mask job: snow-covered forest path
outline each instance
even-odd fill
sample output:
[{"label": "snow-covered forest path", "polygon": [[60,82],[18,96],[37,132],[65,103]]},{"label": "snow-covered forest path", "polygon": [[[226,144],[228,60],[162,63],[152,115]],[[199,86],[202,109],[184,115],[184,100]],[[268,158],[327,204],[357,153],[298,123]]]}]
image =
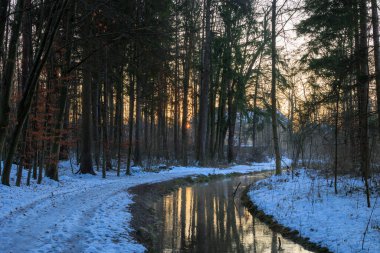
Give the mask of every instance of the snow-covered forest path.
[{"label": "snow-covered forest path", "polygon": [[30,251],[43,252],[84,252],[94,247],[93,242],[104,236],[103,241],[107,242],[107,238],[115,236],[112,232],[112,227],[123,227],[123,221],[117,221],[119,224],[107,224],[111,217],[109,216],[117,216],[116,212],[123,211],[127,203],[122,199],[129,200],[127,190],[132,184],[114,183],[105,184],[86,188],[79,189],[69,193],[63,193],[51,196],[37,201],[25,208],[13,213],[1,221],[0,227],[5,228],[0,234],[2,241],[0,245],[0,252],[26,252]]},{"label": "snow-covered forest path", "polygon": [[[227,169],[201,168],[185,168],[177,167],[172,170],[158,173],[140,173],[130,177],[124,177],[118,178],[112,174],[105,180],[98,176],[94,177],[88,176],[84,179],[73,174],[73,178],[63,179],[60,187],[49,185],[40,192],[37,187],[34,195],[30,195],[31,188],[25,187],[20,188],[21,194],[14,195],[15,200],[10,194],[5,194],[1,201],[5,203],[13,203],[13,207],[9,210],[2,210],[0,205],[0,220],[0,236],[1,240],[0,247],[0,252],[4,253],[11,252],[97,252],[143,252],[145,248],[132,240],[129,234],[130,230],[129,224],[131,217],[128,206],[132,201],[128,189],[139,184],[152,183],[195,174],[226,174],[234,172],[250,172],[270,169],[273,167],[267,164],[267,166],[237,166]],[[2,188],[6,191],[9,188]]]}]

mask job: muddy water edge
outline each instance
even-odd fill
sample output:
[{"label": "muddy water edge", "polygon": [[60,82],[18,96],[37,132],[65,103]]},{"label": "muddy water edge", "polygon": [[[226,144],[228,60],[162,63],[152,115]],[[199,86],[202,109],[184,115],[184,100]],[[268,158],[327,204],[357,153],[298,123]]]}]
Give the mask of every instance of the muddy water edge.
[{"label": "muddy water edge", "polygon": [[266,215],[250,202],[246,194],[250,184],[269,176],[271,172],[258,172],[249,174],[213,175],[206,176],[186,177],[159,183],[140,185],[130,189],[134,202],[130,207],[133,216],[131,224],[135,231],[134,236],[137,241],[141,243],[151,252],[255,252],[259,253],[270,252],[290,252],[295,253],[318,252],[328,252],[327,250],[302,238],[295,232],[283,227],[275,222],[271,217]]}]

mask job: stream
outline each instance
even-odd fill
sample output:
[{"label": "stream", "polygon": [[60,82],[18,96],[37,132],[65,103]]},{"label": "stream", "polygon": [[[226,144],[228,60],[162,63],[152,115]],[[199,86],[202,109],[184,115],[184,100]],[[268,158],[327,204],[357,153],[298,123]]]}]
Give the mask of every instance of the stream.
[{"label": "stream", "polygon": [[[149,228],[153,236],[151,243],[153,252],[247,252],[259,253],[268,252],[281,252],[302,253],[309,252],[299,245],[274,232],[265,224],[253,216],[240,202],[240,197],[244,188],[257,180],[263,178],[263,174],[254,174],[215,180],[205,183],[198,183],[188,186],[183,186],[162,197],[147,200],[156,225]],[[233,194],[237,188],[236,196],[234,199]]]}]

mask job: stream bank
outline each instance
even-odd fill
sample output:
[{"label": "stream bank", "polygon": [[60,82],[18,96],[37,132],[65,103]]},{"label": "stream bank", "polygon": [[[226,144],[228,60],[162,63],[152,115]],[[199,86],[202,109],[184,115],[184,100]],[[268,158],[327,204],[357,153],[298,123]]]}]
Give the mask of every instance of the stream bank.
[{"label": "stream bank", "polygon": [[[134,194],[134,204],[130,206],[133,217],[131,223],[135,231],[133,235],[138,242],[143,244],[150,252],[285,252],[302,253],[311,252],[302,246],[287,239],[255,217],[244,207],[239,197],[247,186],[254,182],[270,175],[267,171],[248,175],[237,174],[226,176],[216,176],[188,177],[161,183],[137,186],[131,189],[130,193]],[[232,197],[237,188],[236,197]]]},{"label": "stream bank", "polygon": [[297,230],[293,230],[280,224],[275,220],[273,216],[266,214],[255,205],[251,200],[248,195],[249,187],[246,187],[243,191],[241,197],[241,202],[249,211],[253,216],[257,218],[261,221],[268,225],[271,230],[281,234],[285,238],[289,239],[296,243],[302,245],[306,249],[314,252],[321,253],[328,253],[332,252],[327,248],[312,242],[307,238],[302,237]]}]

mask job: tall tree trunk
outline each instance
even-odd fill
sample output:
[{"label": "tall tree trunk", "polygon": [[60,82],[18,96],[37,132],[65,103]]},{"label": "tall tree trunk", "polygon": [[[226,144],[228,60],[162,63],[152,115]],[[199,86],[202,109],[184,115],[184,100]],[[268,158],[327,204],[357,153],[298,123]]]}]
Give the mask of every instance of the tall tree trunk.
[{"label": "tall tree trunk", "polygon": [[128,146],[128,150],[127,165],[126,174],[128,175],[132,174],[130,172],[131,159],[132,149],[133,133],[133,129],[134,107],[134,99],[135,101],[134,95],[135,91],[134,90],[134,80],[132,75],[130,75],[129,86],[129,119],[128,117],[129,123],[129,129]]},{"label": "tall tree trunk", "polygon": [[336,195],[338,192],[337,187],[337,183],[338,165],[338,130],[339,112],[339,90],[337,86],[336,89],[336,104],[335,123],[335,152],[334,171],[334,190]]},{"label": "tall tree trunk", "polygon": [[225,113],[226,109],[227,97],[227,90],[230,86],[230,69],[229,60],[231,51],[228,45],[223,54],[223,59],[222,63],[223,67],[222,75],[221,86],[219,93],[218,117],[217,122],[217,135],[216,140],[215,149],[218,153],[218,159],[224,159],[224,149],[223,151],[225,137],[227,129],[226,118]]},{"label": "tall tree trunk", "polygon": [[[61,148],[61,143],[62,136],[61,136],[64,125],[67,106],[68,98],[68,88],[69,82],[64,80],[65,81],[59,80],[59,94],[58,104],[59,108],[56,125],[55,126],[55,136],[53,141],[51,153],[52,157],[52,162],[47,166],[45,175],[50,178],[54,180],[58,181],[58,166],[59,156]],[[72,48],[70,43],[72,36],[72,25],[73,17],[72,8],[70,8],[65,12],[64,25],[64,30],[65,32],[63,40],[63,44],[66,45],[66,49],[64,59],[64,68],[62,73],[63,77],[67,78],[67,77],[71,62],[71,54]]]},{"label": "tall tree trunk", "polygon": [[175,27],[176,31],[175,36],[175,70],[174,91],[174,125],[173,129],[174,133],[174,156],[177,161],[179,158],[180,151],[179,136],[179,116],[180,112],[179,105],[179,37],[178,32],[179,28],[178,5],[178,0],[176,0],[175,7],[176,8],[175,13],[176,13],[175,20]]},{"label": "tall tree trunk", "polygon": [[135,139],[134,144],[135,142],[134,163],[136,165],[141,165],[141,156],[140,149],[141,145],[140,140],[140,135],[141,129],[140,131],[141,119],[141,101],[142,91],[141,93],[142,85],[142,80],[141,76],[138,76],[136,81],[136,110],[135,129]]},{"label": "tall tree trunk", "polygon": [[[92,106],[92,124],[93,138],[94,154],[94,158],[97,172],[98,171],[100,170],[100,164],[101,144],[101,140],[100,142],[101,136],[101,108],[100,104],[101,104],[100,100],[101,94],[101,85],[95,85],[95,82],[98,82],[99,79],[97,73],[92,73],[95,75],[94,78],[95,79],[94,86],[92,90],[92,98],[91,102]],[[95,61],[97,65],[99,61]]]},{"label": "tall tree trunk", "polygon": [[379,25],[378,8],[377,1],[375,0],[371,0],[372,17],[373,33],[374,54],[375,66],[375,78],[376,84],[377,100],[378,122],[379,138],[380,136],[380,50],[379,33],[379,29],[380,29]]},{"label": "tall tree trunk", "polygon": [[188,126],[188,93],[189,87],[190,71],[191,49],[191,40],[188,27],[186,27],[185,42],[185,53],[184,68],[183,73],[184,71],[183,88],[183,94],[182,117],[182,153],[181,151],[182,157],[182,162],[183,166],[187,166],[188,162]]},{"label": "tall tree trunk", "polygon": [[281,175],[281,158],[279,146],[279,141],[277,127],[277,110],[276,87],[276,80],[277,82],[276,74],[277,76],[276,69],[276,57],[277,59],[276,45],[276,0],[273,0],[272,5],[272,36],[271,53],[272,67],[272,71],[271,94],[271,116],[272,122],[273,142],[275,154],[276,170],[276,175]]},{"label": "tall tree trunk", "polygon": [[216,100],[216,88],[211,90],[209,107],[209,113],[208,128],[208,132],[207,137],[208,135],[207,148],[208,155],[212,160],[214,157],[214,153],[215,133],[216,127],[215,123],[216,113],[216,104],[215,106]]},{"label": "tall tree trunk", "polygon": [[92,103],[91,98],[92,84],[91,86],[92,80],[91,73],[89,69],[89,63],[86,63],[83,69],[83,74],[82,97],[82,121],[81,125],[82,129],[81,138],[82,143],[81,146],[81,155],[80,172],[83,174],[95,174],[92,164],[92,111],[91,105]]},{"label": "tall tree trunk", "polygon": [[[26,11],[24,15],[22,25],[22,48],[23,46],[22,53],[22,91],[24,92],[26,87],[25,87],[28,77],[28,75],[32,66],[33,62],[33,58],[32,37],[32,19],[30,11]],[[25,8],[27,9],[31,8],[31,0],[25,0]]]},{"label": "tall tree trunk", "polygon": [[[22,68],[21,80],[21,84],[22,92],[24,92],[26,87],[25,87],[28,77],[31,68],[33,63],[32,34],[32,23],[30,11],[24,14],[22,24],[22,63],[21,70]],[[20,186],[21,182],[22,173],[24,165],[28,162],[28,156],[27,154],[30,149],[29,143],[26,139],[28,135],[27,126],[27,122],[22,135],[23,140],[22,151],[17,173],[16,186]],[[26,0],[24,4],[25,9],[29,9],[31,6],[31,0]],[[28,122],[28,119],[25,121]]]},{"label": "tall tree trunk", "polygon": [[[4,46],[5,41],[4,39],[5,35],[5,31],[7,20],[7,14],[8,6],[10,1],[8,0],[0,0],[0,61],[4,60],[3,59],[4,54],[4,50],[5,44]],[[2,76],[0,72],[0,79],[1,77]]]},{"label": "tall tree trunk", "polygon": [[124,105],[123,78],[123,69],[121,66],[118,75],[117,86],[116,103],[117,111],[115,119],[115,122],[117,126],[117,140],[118,144],[117,145],[118,149],[118,153],[117,155],[118,159],[117,168],[117,176],[120,176],[121,164],[121,149],[123,134],[123,127]]},{"label": "tall tree trunk", "polygon": [[231,88],[228,91],[228,121],[227,119],[228,127],[228,141],[227,158],[229,163],[233,162],[235,156],[234,151],[234,147],[235,143],[234,141],[235,129],[236,121],[237,107],[235,93],[236,93],[233,89],[234,83]]},{"label": "tall tree trunk", "polygon": [[370,167],[369,160],[369,152],[368,129],[368,103],[369,81],[368,56],[367,31],[367,9],[366,0],[359,0],[359,21],[360,33],[358,53],[358,62],[359,66],[358,81],[358,93],[359,115],[359,131],[360,148],[361,160],[360,164],[365,184],[367,200],[367,206],[370,207],[370,195],[368,181]]},{"label": "tall tree trunk", "polygon": [[259,83],[261,72],[261,63],[263,55],[261,54],[258,67],[257,70],[257,74],[254,91],[253,104],[253,110],[252,129],[252,145],[253,153],[255,153],[256,145],[257,123],[258,119],[257,115],[258,113],[257,100],[258,96],[258,92],[260,81]]},{"label": "tall tree trunk", "polygon": [[[116,132],[115,130],[117,126],[117,123],[115,126],[115,113],[114,98],[113,85],[115,81],[112,77],[112,68],[109,62],[110,62],[108,55],[107,58],[107,77],[106,75],[107,81],[107,97],[108,103],[107,101],[108,107],[107,111],[108,123],[108,141],[107,139],[108,145],[108,165],[111,165],[111,161],[114,156],[114,149],[116,141],[115,140]],[[111,168],[112,166],[107,168],[107,170]]]},{"label": "tall tree trunk", "polygon": [[106,48],[105,61],[106,66],[105,67],[104,81],[103,92],[103,98],[102,117],[103,123],[102,121],[103,133],[103,156],[102,177],[105,178],[106,176],[106,171],[107,171],[112,168],[111,161],[110,151],[109,132],[110,127],[109,124],[109,90],[110,92],[109,86],[109,82],[108,77],[109,73],[108,66],[108,48]]},{"label": "tall tree trunk", "polygon": [[211,17],[211,0],[205,0],[205,35],[205,39],[203,47],[203,56],[202,73],[202,77],[200,95],[199,117],[198,128],[197,155],[197,159],[203,167],[206,163],[206,148],[207,134],[208,100],[208,95],[210,79],[210,68],[211,46],[211,25],[210,21]]}]

